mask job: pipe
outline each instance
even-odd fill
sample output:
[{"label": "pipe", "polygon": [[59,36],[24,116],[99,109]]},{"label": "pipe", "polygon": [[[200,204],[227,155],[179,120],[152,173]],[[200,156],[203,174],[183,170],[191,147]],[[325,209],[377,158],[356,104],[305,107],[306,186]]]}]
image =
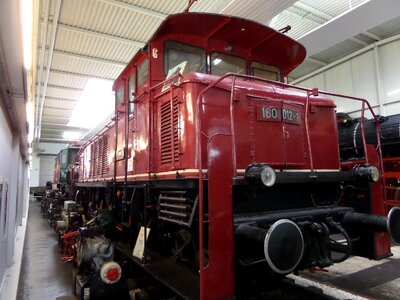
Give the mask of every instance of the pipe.
[{"label": "pipe", "polygon": [[383,232],[387,232],[390,236],[392,241],[397,244],[400,244],[400,207],[393,207],[390,211],[387,217],[385,216],[365,214],[363,213],[349,212],[344,215],[342,223],[348,229],[352,229],[362,231]]},{"label": "pipe", "polygon": [[44,59],[46,50],[45,50],[47,35],[48,18],[50,7],[49,2],[51,0],[46,1],[45,12],[46,12],[42,29],[41,35],[40,60],[41,62],[39,72],[38,89],[36,98],[35,111],[35,128],[34,137],[37,138],[39,137],[39,109],[40,105],[39,104],[41,96],[41,88],[42,78],[44,66]]},{"label": "pipe", "polygon": [[[62,0],[57,0],[53,22],[51,41],[50,47],[48,55],[48,59],[46,71],[46,78],[44,84],[43,92],[41,98],[41,100],[39,106],[40,106],[38,118],[37,137],[39,140],[41,133],[41,123],[43,111],[45,97],[47,89],[47,84],[48,84],[51,67],[53,56],[54,49],[57,30],[57,26],[59,18],[59,16],[61,8]],[[38,96],[40,97],[40,93]],[[41,86],[41,81],[40,84]]]}]

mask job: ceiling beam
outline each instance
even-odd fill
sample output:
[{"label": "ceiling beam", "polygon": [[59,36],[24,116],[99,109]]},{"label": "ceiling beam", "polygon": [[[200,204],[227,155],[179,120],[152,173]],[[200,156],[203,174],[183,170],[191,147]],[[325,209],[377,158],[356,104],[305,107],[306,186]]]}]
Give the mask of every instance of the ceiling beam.
[{"label": "ceiling beam", "polygon": [[[47,87],[58,89],[69,90],[80,92],[84,91],[84,89],[72,87],[61,86],[59,85],[47,84]],[[43,82],[42,85],[43,87]]]},{"label": "ceiling beam", "polygon": [[79,100],[75,99],[65,98],[57,97],[53,97],[47,96],[44,98],[51,100],[61,101],[72,102],[76,102]]},{"label": "ceiling beam", "polygon": [[365,32],[363,32],[362,35],[364,35],[370,38],[376,40],[374,41],[378,41],[382,40],[382,38],[378,36],[367,31]]},{"label": "ceiling beam", "polygon": [[47,132],[64,132],[64,130],[60,129],[51,128],[47,128],[42,126],[42,132],[46,131]]},{"label": "ceiling beam", "polygon": [[42,132],[43,139],[44,138],[62,138],[63,136],[63,132],[61,133],[44,133]]},{"label": "ceiling beam", "polygon": [[328,63],[325,62],[311,57],[308,57],[306,60],[310,62],[318,65],[322,67],[326,66]]},{"label": "ceiling beam", "polygon": [[47,142],[45,143],[62,143],[66,144],[75,142],[78,140],[74,139],[75,140],[69,139],[61,139],[45,138],[41,138],[40,137],[39,142],[43,143]]},{"label": "ceiling beam", "polygon": [[56,54],[71,57],[79,59],[88,60],[102,63],[111,64],[120,67],[125,67],[127,64],[127,62],[123,62],[115,61],[99,58],[94,57],[85,55],[68,52],[59,50],[54,50],[54,54]]},{"label": "ceiling beam", "polygon": [[137,47],[142,47],[146,44],[145,43],[138,41],[120,37],[91,30],[77,27],[66,24],[60,23],[58,23],[58,27],[61,29],[65,29],[71,31],[77,32],[93,36],[108,39],[114,41],[116,41],[131,45]]},{"label": "ceiling beam", "polygon": [[331,20],[333,17],[321,11],[303,3],[299,1],[292,5],[297,8],[306,12],[308,12],[318,17],[327,21]]},{"label": "ceiling beam", "polygon": [[363,46],[367,46],[370,44],[364,41],[359,39],[360,38],[353,37],[349,39],[354,42]]},{"label": "ceiling beam", "polygon": [[[92,78],[110,81],[114,81],[116,79],[114,78],[106,77],[94,75],[79,73],[66,71],[60,70],[52,69],[50,70],[51,74],[62,75],[76,77],[82,79],[92,79]],[[38,69],[39,71],[39,68]]]},{"label": "ceiling beam", "polygon": [[120,1],[112,0],[97,0],[99,1],[107,4],[116,6],[121,8],[140,13],[153,17],[163,20],[167,17],[167,15],[156,11],[144,8],[139,6],[121,2]]},{"label": "ceiling beam", "polygon": [[44,109],[48,108],[46,109],[55,109],[69,111],[73,111],[73,109],[69,108],[62,107],[50,106],[46,105],[45,104]]},{"label": "ceiling beam", "polygon": [[81,127],[77,127],[69,126],[61,124],[56,123],[44,122],[42,124],[43,127],[50,127],[54,129],[65,131],[65,130],[72,131],[85,131],[85,132],[89,131],[89,129]]},{"label": "ceiling beam", "polygon": [[346,13],[334,18],[321,26],[299,38],[298,41],[306,47],[308,57],[327,49],[345,40],[349,39],[374,27],[388,20],[398,17],[398,13],[400,10],[400,1],[396,0],[386,0],[383,6],[382,0],[371,0],[354,7]]},{"label": "ceiling beam", "polygon": [[59,116],[47,114],[42,114],[43,117],[47,117],[52,118],[63,119],[68,120],[71,118],[69,117]]}]

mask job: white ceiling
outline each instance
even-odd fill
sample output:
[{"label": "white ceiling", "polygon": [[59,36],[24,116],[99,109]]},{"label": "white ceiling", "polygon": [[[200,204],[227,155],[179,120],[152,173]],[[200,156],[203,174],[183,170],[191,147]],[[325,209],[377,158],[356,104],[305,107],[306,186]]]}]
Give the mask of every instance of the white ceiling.
[{"label": "white ceiling", "polygon": [[[36,141],[53,142],[64,141],[62,135],[65,130],[85,133],[88,129],[67,127],[71,114],[89,78],[98,78],[113,81],[133,56],[146,42],[167,15],[183,11],[188,2],[183,0],[159,1],[155,0],[37,0],[34,51],[34,87]],[[301,66],[291,73],[291,78],[295,79],[324,66],[333,61],[360,49],[370,44],[400,32],[400,0],[327,0],[323,1],[319,0],[197,0],[189,11],[223,13],[252,19],[278,29],[291,25],[288,35],[300,41],[306,46],[309,57]]]}]

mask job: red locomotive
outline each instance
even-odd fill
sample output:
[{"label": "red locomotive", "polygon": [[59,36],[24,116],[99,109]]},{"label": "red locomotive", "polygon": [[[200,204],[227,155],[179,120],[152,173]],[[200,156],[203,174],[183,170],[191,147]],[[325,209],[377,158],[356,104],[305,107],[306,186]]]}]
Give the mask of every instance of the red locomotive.
[{"label": "red locomotive", "polygon": [[[115,213],[119,235],[114,236],[114,247],[181,298],[222,299],[247,296],[266,288],[270,279],[312,267],[324,268],[354,255],[377,259],[391,255],[389,237],[400,243],[399,210],[395,208],[385,218],[383,205],[384,195],[380,174],[381,158],[375,148],[364,143],[365,161],[345,170],[341,168],[334,102],[328,98],[329,94],[288,85],[287,75],[305,59],[305,50],[303,46],[281,33],[258,23],[235,17],[201,13],[184,13],[168,16],[142,50],[137,53],[114,83],[116,98],[115,117],[108,126],[82,148],[79,154],[80,164],[77,199],[94,201]],[[143,242],[143,247],[132,257],[132,250]],[[339,243],[335,236],[345,240]]]}]

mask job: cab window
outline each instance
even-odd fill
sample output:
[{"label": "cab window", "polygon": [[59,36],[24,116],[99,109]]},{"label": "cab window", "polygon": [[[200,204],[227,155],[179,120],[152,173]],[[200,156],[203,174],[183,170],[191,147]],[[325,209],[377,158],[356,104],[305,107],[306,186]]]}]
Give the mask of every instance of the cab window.
[{"label": "cab window", "polygon": [[227,54],[219,53],[215,52],[211,54],[211,74],[221,76],[229,72],[241,74],[245,74],[246,72],[246,64],[245,60],[239,57],[234,56]]},{"label": "cab window", "polygon": [[124,104],[124,90],[125,86],[122,84],[121,83],[118,87],[115,96],[116,94],[116,107],[117,109],[122,105]]},{"label": "cab window", "polygon": [[133,98],[134,100],[136,90],[135,89],[135,75],[133,74],[131,74],[129,80],[128,90],[129,110],[129,114],[131,115],[133,114],[134,104],[133,102],[132,104]]},{"label": "cab window", "polygon": [[137,74],[137,82],[138,88],[141,88],[144,83],[148,80],[148,59],[147,59],[139,66]]},{"label": "cab window", "polygon": [[165,76],[173,68],[184,62],[187,62],[184,71],[183,69],[183,74],[191,72],[195,72],[206,73],[206,55],[203,49],[173,41],[167,41],[164,46],[165,50],[164,65],[164,70]]},{"label": "cab window", "polygon": [[277,67],[261,63],[256,62],[252,62],[251,66],[252,74],[252,75],[263,78],[265,79],[278,81],[279,79],[279,70]]}]

